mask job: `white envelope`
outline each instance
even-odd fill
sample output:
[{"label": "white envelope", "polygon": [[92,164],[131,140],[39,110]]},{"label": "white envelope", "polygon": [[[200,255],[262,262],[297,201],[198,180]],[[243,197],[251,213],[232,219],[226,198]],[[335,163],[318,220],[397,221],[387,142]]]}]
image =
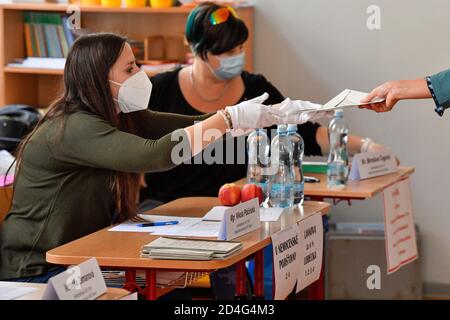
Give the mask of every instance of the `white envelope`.
[{"label": "white envelope", "polygon": [[324,105],[316,111],[332,110],[365,105],[373,103],[380,103],[386,100],[383,98],[378,98],[374,99],[368,103],[360,103],[368,94],[363,92],[347,89],[346,89]]},{"label": "white envelope", "polygon": [[[368,103],[361,103],[361,100],[365,98],[369,94],[367,93],[346,89],[331,100],[325,104],[318,108],[304,109],[303,112],[308,112],[331,111],[337,109],[342,109],[350,107],[360,106],[369,104],[374,103],[378,103],[386,100],[383,98],[378,98],[374,99]],[[278,107],[282,104],[280,103],[272,106]]]}]

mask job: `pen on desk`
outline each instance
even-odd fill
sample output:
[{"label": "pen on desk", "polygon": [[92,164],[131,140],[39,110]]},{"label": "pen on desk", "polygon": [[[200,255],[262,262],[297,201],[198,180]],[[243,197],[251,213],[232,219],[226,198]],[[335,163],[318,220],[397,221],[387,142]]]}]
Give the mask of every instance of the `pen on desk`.
[{"label": "pen on desk", "polygon": [[305,176],[304,179],[305,183],[319,183],[320,181],[320,179],[315,177]]},{"label": "pen on desk", "polygon": [[139,227],[145,227],[160,226],[175,225],[179,223],[178,221],[163,221],[159,222],[153,222],[143,223],[136,225]]}]

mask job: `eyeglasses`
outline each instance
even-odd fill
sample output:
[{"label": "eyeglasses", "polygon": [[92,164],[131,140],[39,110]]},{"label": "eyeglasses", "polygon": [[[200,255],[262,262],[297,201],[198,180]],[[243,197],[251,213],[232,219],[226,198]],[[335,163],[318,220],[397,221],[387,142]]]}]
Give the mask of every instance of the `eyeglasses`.
[{"label": "eyeglasses", "polygon": [[210,21],[212,25],[217,25],[227,21],[231,14],[235,19],[236,17],[237,20],[238,16],[236,12],[233,7],[228,6],[228,7],[218,9],[213,12],[210,16]]}]

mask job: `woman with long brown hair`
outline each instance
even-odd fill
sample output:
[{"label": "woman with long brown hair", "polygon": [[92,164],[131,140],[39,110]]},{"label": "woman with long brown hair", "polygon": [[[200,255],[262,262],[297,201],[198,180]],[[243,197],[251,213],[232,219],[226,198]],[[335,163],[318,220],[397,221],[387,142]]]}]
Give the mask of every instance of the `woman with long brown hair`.
[{"label": "woman with long brown hair", "polygon": [[[17,154],[18,169],[16,173],[12,206],[0,230],[0,279],[36,282],[44,282],[62,269],[45,263],[46,251],[106,227],[112,223],[113,213],[117,212],[123,220],[135,217],[137,213],[136,202],[139,187],[138,176],[139,172],[153,172],[166,170],[202,151],[214,139],[194,141],[194,131],[214,129],[222,134],[230,130],[264,127],[286,122],[289,117],[279,109],[261,104],[268,95],[201,116],[187,116],[155,112],[147,109],[152,87],[150,80],[137,66],[131,48],[124,38],[114,34],[92,34],[80,38],[73,44],[66,61],[64,73],[64,91],[61,97],[54,102],[47,113],[21,145]],[[181,144],[187,146],[188,151],[175,156],[172,151]]]}]

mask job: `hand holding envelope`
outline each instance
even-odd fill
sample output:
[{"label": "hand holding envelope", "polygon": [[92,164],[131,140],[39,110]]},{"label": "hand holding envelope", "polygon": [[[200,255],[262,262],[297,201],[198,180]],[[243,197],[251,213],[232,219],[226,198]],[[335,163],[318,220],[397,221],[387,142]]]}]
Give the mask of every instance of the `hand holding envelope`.
[{"label": "hand holding envelope", "polygon": [[342,109],[350,107],[354,107],[366,105],[375,103],[379,103],[385,101],[385,99],[376,97],[376,98],[370,101],[366,102],[363,100],[367,97],[368,93],[347,89],[346,89],[324,105],[322,106],[321,110],[329,110]]},{"label": "hand holding envelope", "polygon": [[[279,116],[277,124],[302,124],[310,121],[314,121],[319,119],[333,116],[334,110],[343,108],[361,106],[376,103],[383,102],[384,98],[377,98],[369,102],[360,102],[367,97],[367,93],[346,89],[324,105],[313,103],[309,101],[296,100],[292,100],[289,98],[278,104],[272,105],[281,116]],[[236,137],[248,134],[254,130],[252,129],[239,129],[231,131],[231,136]]]},{"label": "hand holding envelope", "polygon": [[289,98],[278,104],[272,106],[285,114],[281,121],[286,124],[302,124],[306,122],[321,119],[319,118],[330,117],[334,114],[334,110],[365,105],[375,103],[383,102],[384,98],[377,98],[369,102],[360,102],[367,97],[367,93],[346,89],[324,105],[316,104],[308,101],[296,100],[292,100]]}]

